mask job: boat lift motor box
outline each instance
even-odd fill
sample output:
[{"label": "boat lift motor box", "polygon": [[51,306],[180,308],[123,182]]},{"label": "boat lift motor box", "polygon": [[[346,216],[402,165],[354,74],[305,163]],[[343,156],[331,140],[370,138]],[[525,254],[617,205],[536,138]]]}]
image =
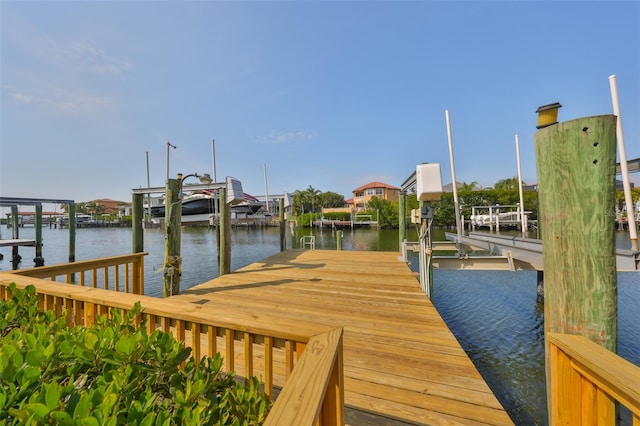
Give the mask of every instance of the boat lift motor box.
[{"label": "boat lift motor box", "polygon": [[416,166],[416,188],[418,201],[433,201],[440,200],[443,191],[442,188],[441,172],[439,163],[427,163],[418,165]]},{"label": "boat lift motor box", "polygon": [[227,193],[225,202],[229,204],[234,205],[238,204],[244,201],[244,194],[241,182],[233,177],[227,176],[226,179],[226,187]]}]

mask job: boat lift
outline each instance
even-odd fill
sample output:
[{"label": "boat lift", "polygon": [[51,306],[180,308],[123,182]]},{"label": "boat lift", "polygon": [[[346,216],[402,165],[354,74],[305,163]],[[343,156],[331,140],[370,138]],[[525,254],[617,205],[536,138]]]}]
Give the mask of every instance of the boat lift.
[{"label": "boat lift", "polygon": [[[44,259],[42,256],[42,203],[55,204],[68,204],[70,213],[69,229],[70,234],[69,245],[69,262],[75,261],[75,214],[75,200],[10,197],[0,197],[0,206],[5,207],[11,207],[14,222],[12,225],[12,239],[0,239],[0,246],[8,246],[12,247],[12,265],[14,270],[18,268],[21,258],[18,251],[18,247],[23,246],[30,246],[35,247],[35,256],[34,260],[35,266],[44,266]],[[36,211],[35,226],[35,240],[20,239],[18,233],[18,225],[17,210],[20,205],[35,206]]]}]

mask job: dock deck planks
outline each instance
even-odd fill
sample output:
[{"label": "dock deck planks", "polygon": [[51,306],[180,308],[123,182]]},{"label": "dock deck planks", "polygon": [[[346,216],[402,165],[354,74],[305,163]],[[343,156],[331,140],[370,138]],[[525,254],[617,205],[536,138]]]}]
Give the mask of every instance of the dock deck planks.
[{"label": "dock deck planks", "polygon": [[[510,419],[438,313],[407,266],[398,260],[398,254],[387,252],[317,251],[286,251],[200,285],[173,297],[230,312],[255,312],[279,323],[290,323],[292,328],[301,320],[327,325],[344,327],[345,406],[354,409],[346,418],[349,424],[513,424]],[[360,410],[377,415],[364,414],[357,416]]]}]

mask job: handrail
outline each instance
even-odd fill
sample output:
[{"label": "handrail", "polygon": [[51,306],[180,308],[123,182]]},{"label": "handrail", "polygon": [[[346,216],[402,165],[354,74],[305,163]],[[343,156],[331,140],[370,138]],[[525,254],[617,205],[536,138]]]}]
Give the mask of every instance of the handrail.
[{"label": "handrail", "polygon": [[579,335],[548,333],[547,338],[550,345],[551,370],[550,375],[551,385],[550,406],[551,424],[582,424],[615,425],[615,405],[616,401],[631,411],[634,425],[640,425],[640,368],[584,337]]},{"label": "handrail", "polygon": [[319,421],[324,425],[344,425],[344,406],[342,344],[343,328],[339,327],[312,337],[298,362],[297,366],[285,384],[269,414],[264,426],[279,425],[316,425]]},{"label": "handrail", "polygon": [[[225,372],[236,371],[240,377],[258,376],[264,384],[265,393],[274,398],[274,386],[283,386],[277,401],[284,395],[283,402],[274,404],[275,413],[270,424],[315,424],[330,425],[343,424],[344,396],[342,362],[342,329],[300,320],[296,320],[296,327],[261,316],[252,311],[216,312],[201,305],[174,299],[160,299],[146,296],[121,293],[115,298],[112,291],[89,287],[71,286],[12,273],[0,273],[0,300],[8,298],[7,289],[12,282],[19,288],[34,285],[39,298],[39,309],[54,310],[59,317],[66,313],[67,326],[92,325],[97,315],[106,314],[114,307],[128,311],[139,301],[143,310],[136,320],[136,326],[145,321],[149,333],[159,329],[173,334],[176,338],[192,348],[192,356],[198,359],[204,355],[212,356],[222,351]],[[311,423],[305,420],[310,413],[298,413],[302,408],[310,410],[314,419]],[[288,423],[287,418],[300,418],[302,422]],[[300,389],[304,389],[304,400],[300,400]],[[287,379],[275,378],[276,374]]]},{"label": "handrail", "polygon": [[[102,287],[107,290],[111,289],[140,295],[144,295],[144,258],[148,253],[143,252],[114,256],[104,258],[38,267],[28,268],[12,271],[12,274],[57,281],[58,277],[64,277],[62,282],[71,283],[77,283],[81,286],[89,286],[95,288],[99,287],[99,281],[103,282]],[[91,272],[88,282],[85,275],[87,271]],[[79,273],[79,283],[75,275]]]}]

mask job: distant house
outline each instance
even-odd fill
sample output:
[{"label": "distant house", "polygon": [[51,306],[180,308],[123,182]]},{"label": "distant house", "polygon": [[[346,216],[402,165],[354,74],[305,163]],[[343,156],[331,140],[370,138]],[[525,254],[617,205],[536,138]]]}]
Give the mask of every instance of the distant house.
[{"label": "distant house", "polygon": [[400,188],[381,182],[371,182],[353,190],[353,198],[346,201],[352,205],[355,210],[360,210],[365,209],[369,201],[374,197],[389,201],[398,201]]},{"label": "distant house", "polygon": [[95,214],[104,214],[117,215],[120,211],[121,207],[127,204],[127,203],[106,198],[88,201],[87,204],[91,204],[95,205]]}]

